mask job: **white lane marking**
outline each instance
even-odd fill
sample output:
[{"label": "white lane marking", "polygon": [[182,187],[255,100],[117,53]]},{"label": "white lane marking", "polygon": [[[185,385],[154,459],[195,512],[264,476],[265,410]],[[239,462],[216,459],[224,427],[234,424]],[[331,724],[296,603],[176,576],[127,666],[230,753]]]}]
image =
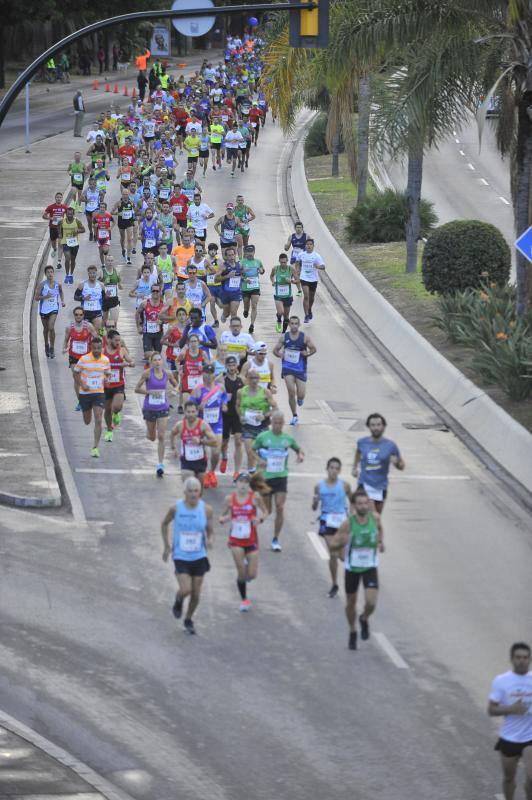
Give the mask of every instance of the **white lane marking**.
[{"label": "white lane marking", "polygon": [[465,157],[465,152],[463,150],[459,150],[460,155]]},{"label": "white lane marking", "polygon": [[475,170],[475,166],[469,162],[467,166],[468,166],[469,169],[473,171]]},{"label": "white lane marking", "polygon": [[510,203],[505,197],[501,196],[499,196],[499,198],[504,204],[509,205],[510,205]]},{"label": "white lane marking", "polygon": [[323,542],[315,531],[307,531],[307,535],[311,543],[318,555],[320,559],[327,561],[329,560],[329,555]]},{"label": "white lane marking", "polygon": [[457,138],[455,138],[455,142],[459,144],[460,142],[461,141]]},{"label": "white lane marking", "polygon": [[[144,468],[134,468],[130,469],[118,468],[75,468],[75,472],[83,474],[113,474],[120,475],[124,474],[135,475],[146,475],[153,474],[155,470]],[[397,482],[417,480],[452,481],[467,481],[471,480],[471,476],[465,475],[403,475],[399,476],[394,476],[393,483]],[[323,478],[323,472],[314,473],[312,472],[291,472],[289,478]],[[181,471],[170,469],[165,470],[165,474],[170,475],[179,475]]]},{"label": "white lane marking", "polygon": [[457,136],[457,132],[455,129],[453,132],[453,136]]},{"label": "white lane marking", "polygon": [[487,180],[483,178],[480,178],[480,182],[487,186],[489,186],[489,184]]},{"label": "white lane marking", "polygon": [[383,651],[390,659],[395,666],[399,669],[409,669],[409,665],[404,660],[393,645],[385,635],[385,634],[377,632],[372,634],[372,639],[380,646]]},{"label": "white lane marking", "polygon": [[496,793],[495,796],[496,800],[505,800],[504,795],[500,793]]}]

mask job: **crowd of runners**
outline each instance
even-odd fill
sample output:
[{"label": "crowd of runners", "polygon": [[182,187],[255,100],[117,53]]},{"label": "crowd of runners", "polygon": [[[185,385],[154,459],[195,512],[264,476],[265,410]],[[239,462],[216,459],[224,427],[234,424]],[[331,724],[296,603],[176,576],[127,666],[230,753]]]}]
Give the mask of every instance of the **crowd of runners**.
[{"label": "crowd of runners", "polygon": [[[207,63],[191,78],[170,79],[124,113],[102,113],[87,137],[87,152],[77,151],[66,168],[73,187],[69,204],[59,191],[42,216],[49,221],[52,259],[36,292],[47,358],[56,358],[56,325],[60,308],[65,307],[66,285],[72,284],[70,319],[58,335],[73,375],[73,405],[93,431],[91,455],[99,459],[101,438],[109,444],[120,427],[127,373],[136,394],[140,395],[147,436],[157,447],[156,475],[163,478],[167,449],[180,462],[184,495],[167,512],[162,523],[163,560],[173,559],[178,589],[171,609],[189,634],[195,633],[194,621],[216,528],[228,529],[228,544],[234,561],[240,611],[249,611],[248,584],[257,577],[259,553],[258,527],[273,514],[272,551],[280,552],[288,488],[289,456],[302,463],[305,455],[295,436],[305,398],[309,360],[318,352],[306,326],[312,322],[319,275],[327,266],[303,224],[297,221],[273,266],[262,264],[253,241],[254,210],[239,187],[217,215],[207,200],[212,175],[249,175],[269,113],[261,81],[261,42],[249,38],[228,40],[224,61],[217,64]],[[318,516],[318,533],[329,551],[330,599],[339,594],[339,565],[344,567],[349,649],[370,638],[370,618],[377,604],[379,554],[385,550],[383,515],[390,465],[402,470],[406,467],[396,444],[385,437],[386,419],[377,412],[367,418],[368,435],[357,441],[350,479],[343,478],[341,459],[331,455],[308,503]],[[136,363],[120,330],[119,319],[124,274],[128,274],[128,296],[134,299],[136,328],[142,344],[142,363]],[[257,317],[270,320],[279,340],[271,350],[254,336]],[[205,499],[228,469],[232,476],[232,489],[215,508]],[[94,255],[89,264],[76,263],[81,236],[93,243]],[[287,422],[279,406],[283,391],[291,412]],[[493,690],[490,708],[495,715],[502,692]],[[291,312],[295,298],[301,298],[303,318]],[[356,612],[359,584],[364,588],[364,605]],[[270,284],[271,297],[263,298],[264,282]]]}]

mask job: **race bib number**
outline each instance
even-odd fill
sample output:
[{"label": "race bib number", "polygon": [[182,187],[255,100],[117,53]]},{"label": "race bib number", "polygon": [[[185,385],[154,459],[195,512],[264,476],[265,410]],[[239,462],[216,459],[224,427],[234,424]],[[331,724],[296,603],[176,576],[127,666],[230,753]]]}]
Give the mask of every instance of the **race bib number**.
[{"label": "race bib number", "polygon": [[195,376],[189,375],[188,378],[188,383],[189,389],[195,389],[202,385],[202,376]]},{"label": "race bib number", "polygon": [[248,290],[249,289],[258,289],[260,284],[258,275],[255,277],[248,277],[246,280]]},{"label": "race bib number", "polygon": [[160,330],[160,323],[156,321],[147,321],[146,324],[146,332],[151,334],[155,334],[159,332]]},{"label": "race bib number", "polygon": [[211,286],[215,284],[215,275],[213,274],[208,274],[206,280],[207,285]]},{"label": "race bib number", "polygon": [[174,214],[181,214],[183,210],[183,208],[181,204],[175,204],[173,208],[174,212]]},{"label": "race bib number", "polygon": [[80,173],[74,173],[72,177],[74,182],[78,183],[83,182],[83,175]]},{"label": "race bib number", "polygon": [[118,368],[114,368],[110,370],[109,379],[109,383],[118,383],[120,380],[120,369]]},{"label": "race bib number", "polygon": [[42,301],[42,313],[50,313],[58,310],[58,305],[57,301],[55,297],[48,297]]},{"label": "race bib number", "polygon": [[375,552],[373,548],[353,548],[350,555],[350,566],[357,568],[370,568],[375,566]]},{"label": "race bib number", "polygon": [[170,189],[168,188],[161,188],[159,191],[159,198],[165,200],[169,198],[170,194]]},{"label": "race bib number", "polygon": [[286,454],[282,451],[269,451],[267,455],[267,462],[266,471],[270,473],[278,473],[283,472],[285,468],[286,458]]},{"label": "race bib number", "polygon": [[66,245],[69,247],[74,247],[78,246],[78,241],[77,237],[68,237],[66,241]]},{"label": "race bib number", "polygon": [[234,276],[230,278],[229,277],[228,285],[230,290],[239,290],[241,285],[241,280],[240,276]]},{"label": "race bib number", "polygon": [[72,352],[77,355],[85,355],[88,351],[88,345],[87,341],[72,341]]},{"label": "race bib number", "polygon": [[384,489],[378,489],[366,483],[363,484],[363,485],[367,495],[371,500],[378,501],[383,501]]},{"label": "race bib number", "polygon": [[204,449],[202,445],[198,445],[186,443],[184,449],[185,460],[190,461],[199,461],[203,459],[205,454]]},{"label": "race bib number", "polygon": [[152,248],[156,246],[156,240],[153,238],[146,238],[145,241],[145,248]]},{"label": "race bib number", "polygon": [[165,404],[165,391],[160,390],[158,391],[149,391],[148,396],[149,394],[149,404],[152,406],[159,406]]},{"label": "race bib number", "polygon": [[255,122],[251,122],[251,126],[254,128],[258,127],[257,126],[257,123]]},{"label": "race bib number", "polygon": [[227,241],[234,241],[235,235],[235,230],[231,229],[223,229],[222,232],[222,238]]},{"label": "race bib number", "polygon": [[195,226],[194,229],[195,234],[200,237],[204,235],[205,233],[205,228]]},{"label": "race bib number", "polygon": [[121,175],[122,182],[123,181],[130,181],[131,179],[131,173],[129,172],[123,172]]},{"label": "race bib number", "polygon": [[203,533],[199,531],[197,532],[180,532],[179,547],[182,551],[187,553],[198,552],[201,550],[203,541]]},{"label": "race bib number", "polygon": [[286,297],[290,296],[290,285],[288,284],[278,284],[276,288],[276,295],[280,297]]},{"label": "race bib number", "polygon": [[99,374],[95,375],[87,375],[86,382],[89,389],[95,391],[100,390],[102,386],[102,377]]},{"label": "race bib number", "polygon": [[206,407],[203,413],[203,417],[206,422],[210,424],[215,424],[219,421],[220,415],[220,409],[217,407],[212,408]]},{"label": "race bib number", "polygon": [[163,270],[161,273],[162,278],[164,283],[167,284],[172,282],[173,278],[172,274],[166,270]]},{"label": "race bib number", "polygon": [[116,297],[117,295],[117,286],[115,285],[107,285],[105,288],[105,293],[106,297],[111,298]]},{"label": "race bib number", "polygon": [[133,216],[133,211],[131,210],[124,210],[121,215],[123,220],[124,219],[127,220],[127,219],[131,219]]},{"label": "race bib number", "polygon": [[245,421],[248,425],[255,426],[259,426],[263,420],[263,416],[262,412],[255,410],[245,410],[244,417]]},{"label": "race bib number", "polygon": [[83,306],[85,311],[86,310],[91,311],[95,311],[100,310],[100,303],[99,301],[94,299],[89,299],[91,300],[85,300]]},{"label": "race bib number", "polygon": [[99,229],[98,232],[98,238],[101,240],[105,240],[109,238],[109,230],[105,229]]},{"label": "race bib number", "polygon": [[244,540],[250,538],[251,534],[251,522],[248,520],[233,520],[232,522],[230,535],[232,538]]},{"label": "race bib number", "polygon": [[328,528],[338,529],[344,521],[345,521],[346,517],[345,513],[328,513],[327,512],[325,522]]},{"label": "race bib number", "polygon": [[300,356],[301,354],[299,350],[289,349],[284,350],[283,360],[287,363],[292,364],[298,364],[300,360]]}]

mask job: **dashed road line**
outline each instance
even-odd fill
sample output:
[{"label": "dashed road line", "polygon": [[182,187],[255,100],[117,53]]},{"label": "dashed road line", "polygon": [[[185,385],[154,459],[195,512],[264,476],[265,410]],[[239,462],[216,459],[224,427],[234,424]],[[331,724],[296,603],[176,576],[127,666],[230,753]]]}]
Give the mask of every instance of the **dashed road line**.
[{"label": "dashed road line", "polygon": [[475,166],[471,163],[469,162],[467,166],[468,166],[469,169],[473,171],[475,170]]},{"label": "dashed road line", "polygon": [[463,150],[459,150],[460,155],[465,157],[465,152]]},{"label": "dashed road line", "polygon": [[510,203],[505,197],[501,196],[499,196],[499,198],[504,204],[509,205],[510,205]]},{"label": "dashed road line", "polygon": [[329,555],[323,542],[315,531],[307,531],[307,535],[312,545],[320,559],[325,561],[329,561]]},{"label": "dashed road line", "polygon": [[[143,468],[106,468],[100,467],[90,468],[78,467],[73,471],[82,474],[121,475],[125,474],[130,475],[153,475],[153,469]],[[409,475],[402,475],[394,477],[394,482],[425,481],[470,481],[472,476],[466,475],[433,475],[411,474]],[[323,478],[323,473],[303,472],[291,472],[289,477],[294,479],[301,478],[307,478],[312,479]],[[165,475],[181,475],[180,470],[170,468],[165,470]]]},{"label": "dashed road line", "polygon": [[383,651],[390,659],[395,666],[399,669],[409,669],[409,666],[386,636],[385,634],[377,632],[372,634],[372,640],[376,642]]},{"label": "dashed road line", "polygon": [[489,185],[488,181],[484,178],[480,178],[480,182],[487,186],[489,186]]}]

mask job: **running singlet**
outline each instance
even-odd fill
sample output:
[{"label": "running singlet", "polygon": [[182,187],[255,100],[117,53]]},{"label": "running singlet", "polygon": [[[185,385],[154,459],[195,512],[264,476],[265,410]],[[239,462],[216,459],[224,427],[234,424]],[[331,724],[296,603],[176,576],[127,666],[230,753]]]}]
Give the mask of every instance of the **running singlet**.
[{"label": "running singlet", "polygon": [[195,462],[204,460],[206,457],[204,445],[200,443],[194,443],[194,439],[200,440],[202,436],[202,427],[203,421],[198,419],[196,423],[192,428],[188,428],[185,419],[181,433],[181,443],[180,450],[182,459],[188,462]]},{"label": "running singlet", "polygon": [[95,189],[87,188],[85,191],[85,209],[86,213],[91,213],[96,211],[99,205],[99,201],[100,193],[96,187]]},{"label": "running singlet", "polygon": [[241,389],[240,400],[240,411],[243,417],[243,423],[259,430],[265,423],[265,416],[269,414],[270,410],[270,404],[267,398],[264,387],[259,386],[255,394],[250,394],[250,386],[246,385]]},{"label": "running singlet", "polygon": [[159,315],[164,307],[164,302],[161,300],[158,306],[153,306],[149,297],[146,301],[144,309],[144,333],[153,334],[158,334],[161,330],[161,323],[159,319]]},{"label": "running singlet", "polygon": [[162,280],[164,285],[170,284],[171,286],[173,279],[173,272],[172,257],[168,255],[163,259],[160,255],[156,259],[156,265],[158,273]]},{"label": "running singlet", "polygon": [[378,532],[375,519],[369,511],[365,523],[360,523],[354,514],[349,517],[350,531],[350,538],[345,551],[345,559],[344,563],[346,571],[357,572],[363,572],[367,570],[378,566],[378,556],[377,552]]},{"label": "running singlet", "polygon": [[107,388],[125,387],[125,374],[123,356],[120,345],[114,353],[110,353],[106,346],[104,346],[104,354],[109,360],[111,369],[108,378]]},{"label": "running singlet", "polygon": [[167,393],[168,374],[164,371],[161,379],[157,377],[153,368],[151,368],[147,379],[145,385],[147,393],[144,400],[143,407],[143,411],[156,411],[167,412],[169,408],[169,403]]},{"label": "running singlet", "polygon": [[346,518],[347,500],[344,481],[339,479],[332,486],[323,478],[319,484],[320,512],[320,520],[325,523],[326,528],[338,529]]},{"label": "running singlet", "polygon": [[86,281],[85,281],[82,288],[82,304],[84,311],[102,311],[102,296],[103,294],[101,286],[99,282],[92,286]]},{"label": "running singlet", "polygon": [[274,276],[275,280],[274,291],[274,299],[287,300],[292,297],[292,268],[288,265],[284,269],[279,263],[275,268],[275,272]]},{"label": "running singlet", "polygon": [[324,263],[320,255],[316,251],[308,252],[305,250],[300,252],[297,259],[301,263],[300,274],[300,280],[310,282],[310,283],[318,281],[318,271],[315,265],[323,265]]},{"label": "running singlet", "polygon": [[223,389],[216,383],[210,390],[203,386],[198,398],[193,398],[198,404],[203,403],[204,407],[200,414],[204,421],[210,425],[214,433],[218,434],[222,433],[222,407],[227,404],[227,395]]},{"label": "running singlet", "polygon": [[200,499],[194,508],[189,508],[183,500],[178,500],[176,504],[173,531],[173,543],[172,554],[174,560],[193,561],[207,557],[206,540],[205,535],[207,524],[207,518],[204,501]]},{"label": "running singlet", "polygon": [[145,218],[142,223],[142,235],[143,247],[146,249],[155,248],[158,243],[160,232],[156,220],[153,220],[151,224],[147,224]]},{"label": "running singlet", "polygon": [[190,392],[203,385],[203,364],[207,359],[205,353],[201,351],[198,356],[194,357],[187,351],[183,364],[183,371],[182,392]]},{"label": "running singlet", "polygon": [[249,369],[258,372],[259,376],[259,385],[265,389],[269,388],[272,378],[271,368],[267,357],[260,365],[251,355],[248,359]]},{"label": "running singlet", "polygon": [[229,276],[222,277],[222,287],[224,292],[229,295],[233,294],[237,297],[239,297],[241,292],[242,272],[241,266],[239,262],[232,266],[231,266],[225,262],[225,269],[233,273]]},{"label": "running singlet", "polygon": [[221,230],[220,241],[222,245],[235,244],[236,242],[236,237],[237,221],[235,217],[230,218],[225,215],[223,216]]},{"label": "running singlet", "polygon": [[[183,333],[176,324],[174,325],[169,332],[169,336],[166,347],[166,357],[167,361],[174,362],[179,355],[181,350],[178,343]],[[175,369],[175,365],[174,363],[173,369]]]},{"label": "running singlet", "polygon": [[80,357],[74,368],[76,372],[79,372],[81,379],[88,385],[86,390],[80,385],[80,394],[103,394],[104,390],[104,377],[106,372],[108,372],[110,365],[109,359],[103,353],[97,360],[91,352]]},{"label": "running singlet", "polygon": [[44,298],[39,301],[39,313],[42,315],[57,314],[59,310],[59,285],[56,281],[51,288],[46,280],[41,287],[41,294]]},{"label": "running singlet", "polygon": [[233,546],[250,547],[257,544],[257,533],[255,524],[256,514],[256,508],[253,501],[254,493],[251,491],[246,499],[243,503],[238,503],[235,492],[231,498],[231,527],[229,537],[229,544]]},{"label": "running singlet", "polygon": [[84,320],[81,331],[77,329],[75,323],[71,323],[69,334],[69,348],[68,353],[70,357],[79,359],[79,357],[88,353],[90,343],[92,336],[88,327],[88,323]]},{"label": "running singlet", "polygon": [[307,236],[304,231],[301,236],[298,237],[295,233],[292,234],[290,241],[292,250],[291,251],[290,262],[295,263],[299,256],[305,249],[306,242]]},{"label": "running singlet", "polygon": [[196,286],[191,286],[190,279],[185,281],[185,294],[191,305],[193,307],[201,309],[203,318],[205,318],[205,310],[202,304],[205,298],[205,295],[203,287],[200,281],[196,281]]},{"label": "running singlet", "polygon": [[243,278],[242,283],[242,292],[260,290],[260,272],[263,266],[261,261],[258,259],[247,259],[243,258],[241,262]]},{"label": "running singlet", "polygon": [[70,247],[75,247],[79,246],[78,225],[78,221],[75,219],[70,223],[65,216],[61,226],[62,232],[61,244]]},{"label": "running singlet", "polygon": [[100,244],[103,245],[107,244],[111,238],[111,228],[112,216],[107,212],[101,214],[96,212],[93,216],[93,223],[97,230],[97,239]]},{"label": "running singlet", "polygon": [[289,332],[285,332],[283,344],[284,350],[282,358],[282,371],[283,375],[288,373],[303,379],[306,375],[307,358],[301,352],[306,349],[304,332],[300,332],[295,340],[292,339]]}]

